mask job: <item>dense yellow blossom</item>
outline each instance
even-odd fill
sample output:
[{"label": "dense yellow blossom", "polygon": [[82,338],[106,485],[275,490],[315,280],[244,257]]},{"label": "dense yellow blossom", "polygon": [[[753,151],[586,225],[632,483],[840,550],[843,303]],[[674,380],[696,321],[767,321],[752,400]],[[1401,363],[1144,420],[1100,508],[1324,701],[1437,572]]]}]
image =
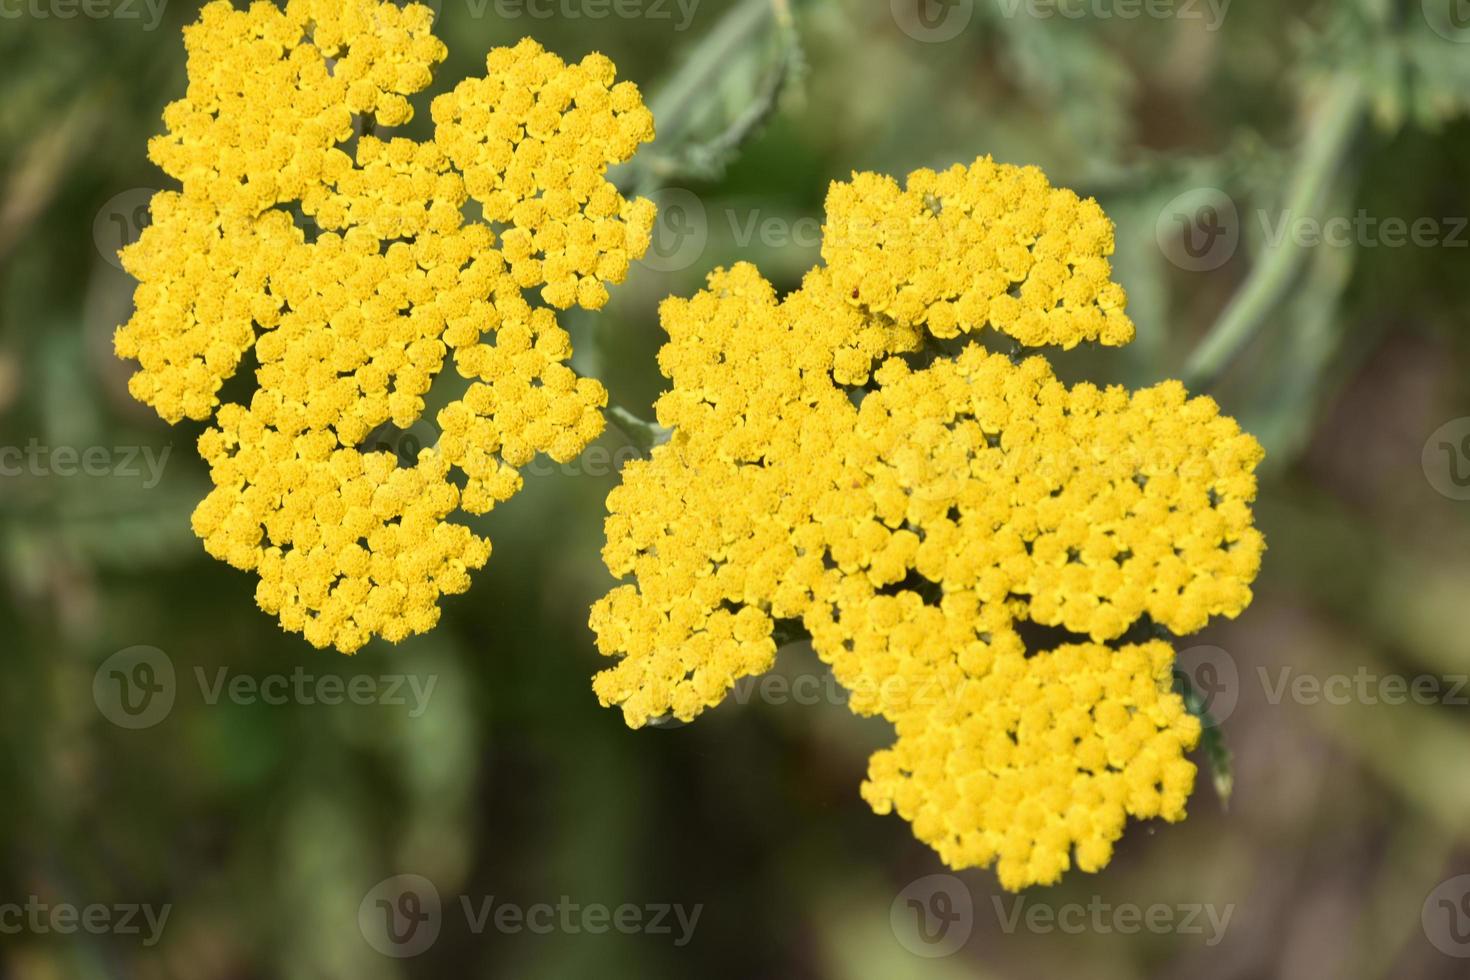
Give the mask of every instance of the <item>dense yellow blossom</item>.
[{"label": "dense yellow blossom", "polygon": [[984,157],[970,167],[955,167],[942,173],[924,170],[911,174],[904,188],[889,176],[861,172],[849,183],[834,183],[828,198],[822,253],[835,289],[860,305],[873,317],[905,328],[922,327],[935,338],[948,339],[987,325],[1027,345],[1056,345],[1069,348],[1084,340],[1119,346],[1132,340],[1134,328],[1124,312],[1123,288],[1110,280],[1107,256],[1113,251],[1113,227],[1096,202],[1064,189],[1052,189],[1039,169],[1004,166]]},{"label": "dense yellow blossom", "polygon": [[[615,82],[613,63],[595,53],[570,66],[529,39],[488,54],[485,77],[467,79],[429,103],[434,136],[423,142],[368,133],[408,122],[446,48],[432,34],[430,8],[372,0],[289,0],[286,5],[209,3],[185,33],[189,83],[186,96],[165,109],[166,133],[150,141],[150,157],[181,186],[153,197],[151,224],[121,258],[138,281],[133,317],[116,332],[116,353],[140,363],[129,390],[168,421],[215,419],[199,442],[216,487],[194,513],[194,528],[212,555],[260,575],[259,605],[315,644],[352,652],[375,634],[395,641],[436,624],[439,595],[463,592],[489,555],[490,544],[450,518],[458,511],[482,514],[520,488],[519,468],[540,452],[568,461],[601,432],[605,390],[567,368],[571,345],[552,308],[599,308],[648,245],[654,209],[648,200],[626,201],[603,175],[653,136],[652,120],[632,82]],[[385,422],[405,429],[425,412],[425,395],[450,356],[469,389],[437,415],[443,438],[410,465],[358,447]],[[257,389],[247,405],[219,405],[220,388],[253,349]]]},{"label": "dense yellow blossom", "polygon": [[[716,271],[693,299],[669,298],[660,311],[669,339],[658,360],[673,387],[657,401],[658,420],[674,433],[645,460],[630,462],[608,500],[606,564],[622,583],[592,608],[599,649],[619,660],[595,678],[595,693],[636,727],[667,714],[686,721],[723,699],[736,680],[772,666],[777,622],[801,623],[859,713],[892,721],[897,741],[873,756],[862,794],[880,814],[895,809],[954,868],[994,864],[1006,888],[1054,881],[1071,865],[1093,872],[1107,863],[1127,817],[1181,819],[1196,769],[1185,757],[1201,730],[1172,689],[1173,649],[1149,628],[1184,634],[1247,606],[1264,543],[1251,521],[1260,446],[1207,398],[1189,398],[1176,381],[1140,391],[1061,383],[1040,355],[1017,362],[972,340],[948,357],[933,342],[991,326],[1026,344],[1123,343],[1131,334],[1120,288],[1108,280],[1112,230],[1095,203],[1049,187],[1041,173],[980,160],[970,167],[912,174],[906,189],[873,174],[832,186],[823,265],[783,300],[751,265]],[[1051,635],[1043,649],[1026,649],[1025,635]]]}]

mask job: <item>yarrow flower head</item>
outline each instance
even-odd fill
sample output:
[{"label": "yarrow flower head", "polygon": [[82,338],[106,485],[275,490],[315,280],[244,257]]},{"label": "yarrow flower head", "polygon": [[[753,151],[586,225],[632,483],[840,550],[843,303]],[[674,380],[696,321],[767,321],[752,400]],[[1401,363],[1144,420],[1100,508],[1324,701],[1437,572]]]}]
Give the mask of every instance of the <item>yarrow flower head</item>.
[{"label": "yarrow flower head", "polygon": [[1005,888],[1051,883],[1072,866],[1095,872],[1107,863],[1128,817],[1182,819],[1196,769],[1186,757],[1201,729],[1172,687],[1173,648],[1158,633],[1187,634],[1247,606],[1264,546],[1250,513],[1261,447],[1208,398],[1189,398],[1177,381],[1138,391],[1061,383],[1040,355],[1017,361],[981,346],[986,326],[1024,345],[1125,344],[1132,336],[1121,287],[1110,281],[1111,225],[1095,202],[1049,186],[1041,172],[982,159],[967,167],[911,173],[905,185],[868,173],[831,187],[821,265],[784,299],[749,264],[715,272],[693,299],[667,299],[660,313],[669,338],[658,360],[672,387],[656,404],[671,439],[628,467],[608,499],[604,560],[614,575],[632,577],[594,605],[590,619],[601,651],[618,661],[594,680],[596,695],[637,727],[668,714],[686,721],[721,701],[737,680],[772,667],[778,627],[802,626],[859,713],[891,721],[896,741],[872,756],[862,794],[879,814],[897,810],[952,868],[994,865]]},{"label": "yarrow flower head", "polygon": [[[520,488],[518,470],[539,452],[568,461],[601,432],[605,390],[565,366],[572,348],[554,310],[599,307],[648,245],[654,208],[647,200],[626,201],[603,175],[653,136],[653,121],[632,82],[615,82],[614,65],[596,53],[571,66],[530,40],[489,52],[485,74],[432,99],[432,139],[378,138],[367,130],[405,125],[415,115],[409,97],[427,88],[446,48],[432,33],[429,7],[368,0],[289,0],[283,9],[260,1],[243,11],[216,0],[185,31],[189,86],[164,112],[167,133],[150,141],[150,157],[182,187],[153,197],[151,225],[121,259],[138,281],[133,316],[116,334],[116,353],[140,363],[129,390],[168,421],[214,419],[199,443],[215,487],[194,513],[193,526],[211,555],[259,575],[258,603],[312,643],[352,653],[375,634],[394,641],[435,626],[440,595],[466,591],[469,573],[486,562],[491,545],[450,515],[485,513]],[[425,394],[450,355],[468,390],[437,414],[443,438],[403,466],[389,453],[360,450],[369,433],[388,422],[406,429],[425,411]],[[257,386],[247,404],[218,405],[221,386],[253,348]]]}]

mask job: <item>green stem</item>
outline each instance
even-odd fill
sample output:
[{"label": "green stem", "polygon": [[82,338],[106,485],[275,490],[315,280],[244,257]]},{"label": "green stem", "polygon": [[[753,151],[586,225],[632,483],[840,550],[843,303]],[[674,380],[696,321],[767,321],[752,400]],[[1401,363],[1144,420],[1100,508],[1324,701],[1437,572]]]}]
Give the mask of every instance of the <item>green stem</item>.
[{"label": "green stem", "polygon": [[656,423],[642,419],[621,405],[611,404],[604,411],[605,417],[620,428],[628,437],[630,441],[644,456],[648,456],[654,447],[668,441],[672,432]]},{"label": "green stem", "polygon": [[[1288,233],[1278,244],[1269,245],[1209,332],[1190,357],[1184,369],[1185,383],[1192,388],[1208,388],[1255,334],[1284,295],[1303,261],[1304,249]],[[1360,80],[1345,71],[1335,77],[1327,98],[1311,122],[1302,157],[1293,176],[1284,219],[1292,223],[1316,214],[1321,207],[1327,189],[1356,132],[1365,103]]]},{"label": "green stem", "polygon": [[1219,722],[1211,714],[1204,699],[1193,687],[1188,674],[1176,668],[1174,672],[1175,691],[1183,698],[1187,711],[1201,721],[1201,746],[1211,767],[1213,784],[1223,807],[1227,807],[1233,787],[1232,757]]},{"label": "green stem", "polygon": [[774,114],[780,95],[793,71],[796,60],[796,46],[788,27],[783,27],[783,40],[776,65],[770,70],[752,102],[719,134],[706,142],[691,146],[682,153],[683,160],[656,158],[650,168],[656,176],[668,176],[686,170],[696,176],[710,178],[719,176],[725,165],[738,149]]},{"label": "green stem", "polygon": [[785,5],[779,3],[773,8],[772,0],[746,0],[726,15],[696,47],[688,62],[681,67],[651,101],[650,109],[658,123],[661,138],[677,137],[688,122],[686,116],[696,100],[708,87],[725,64],[763,25],[773,10],[780,11]]}]

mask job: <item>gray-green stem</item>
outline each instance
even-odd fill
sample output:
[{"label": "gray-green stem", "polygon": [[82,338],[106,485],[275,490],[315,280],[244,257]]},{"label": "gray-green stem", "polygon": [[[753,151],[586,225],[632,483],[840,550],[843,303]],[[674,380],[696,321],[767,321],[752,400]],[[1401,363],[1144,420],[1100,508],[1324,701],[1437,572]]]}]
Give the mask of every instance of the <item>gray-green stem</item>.
[{"label": "gray-green stem", "polygon": [[628,437],[631,443],[645,456],[651,453],[652,448],[665,442],[671,437],[671,431],[653,422],[642,419],[622,406],[613,404],[608,406],[604,411],[605,417],[620,428]]},{"label": "gray-green stem", "polygon": [[[1195,389],[1210,387],[1252,338],[1287,291],[1303,261],[1304,249],[1288,234],[1277,244],[1269,245],[1211,329],[1188,360],[1184,369],[1185,384]],[[1329,185],[1349,147],[1364,113],[1365,100],[1360,82],[1352,72],[1341,72],[1333,78],[1328,95],[1311,122],[1303,152],[1292,179],[1285,218],[1293,222],[1318,215]]]}]

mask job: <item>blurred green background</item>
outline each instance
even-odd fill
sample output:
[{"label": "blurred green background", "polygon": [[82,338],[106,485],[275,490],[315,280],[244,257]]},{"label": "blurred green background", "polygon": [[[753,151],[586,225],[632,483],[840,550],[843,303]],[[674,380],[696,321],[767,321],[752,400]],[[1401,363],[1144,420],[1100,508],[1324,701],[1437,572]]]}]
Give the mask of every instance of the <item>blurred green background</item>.
[{"label": "blurred green background", "polygon": [[[207,558],[188,525],[208,478],[193,449],[198,423],[170,428],[128,397],[110,336],[130,310],[132,285],[113,253],[136,234],[162,176],[144,156],[165,104],[185,90],[181,28],[197,14],[184,0],[0,0],[0,630],[10,671],[0,689],[0,975],[18,978],[764,977],[799,978],[1464,977],[1470,949],[1470,649],[1470,229],[1470,6],[1462,0],[1260,2],[1117,0],[442,0],[434,5],[450,55],[436,88],[478,71],[486,49],[530,34],[569,60],[600,49],[651,99],[661,137],[618,177],[662,204],[654,248],[600,315],[573,321],[578,367],[603,377],[619,403],[644,416],[658,393],[659,298],[694,292],[712,267],[748,259],[785,289],[820,257],[816,229],[827,184],[859,168],[902,174],[992,154],[1098,198],[1117,224],[1116,274],[1127,288],[1139,338],[1126,350],[1058,355],[1064,376],[1141,385],[1176,376],[1213,395],[1269,448],[1258,512],[1270,546],[1255,603],[1241,618],[1182,641],[1181,666],[1209,699],[1232,755],[1227,806],[1205,761],[1185,824],[1132,824],[1110,868],[1012,898],[983,870],[951,878],[898,817],[875,817],[857,795],[868,753],[888,739],[882,721],[852,718],[809,648],[784,649],[777,669],[793,686],[748,686],[694,724],[630,731],[589,692],[599,666],[585,611],[612,583],[600,562],[602,502],[631,446],[614,426],[578,464],[535,463],[521,493],[482,522],[496,550],[469,594],[448,600],[440,629],[394,648],[375,642],[352,659],[314,650],[254,608],[252,578]],[[401,874],[438,892],[437,937],[409,958],[383,954],[372,924]],[[476,918],[487,905],[559,908],[550,933]],[[116,700],[117,676],[149,681],[168,696],[135,716]],[[436,436],[427,423],[382,439],[407,455]],[[95,907],[94,930],[51,915]],[[625,905],[633,927],[590,928]]]}]

